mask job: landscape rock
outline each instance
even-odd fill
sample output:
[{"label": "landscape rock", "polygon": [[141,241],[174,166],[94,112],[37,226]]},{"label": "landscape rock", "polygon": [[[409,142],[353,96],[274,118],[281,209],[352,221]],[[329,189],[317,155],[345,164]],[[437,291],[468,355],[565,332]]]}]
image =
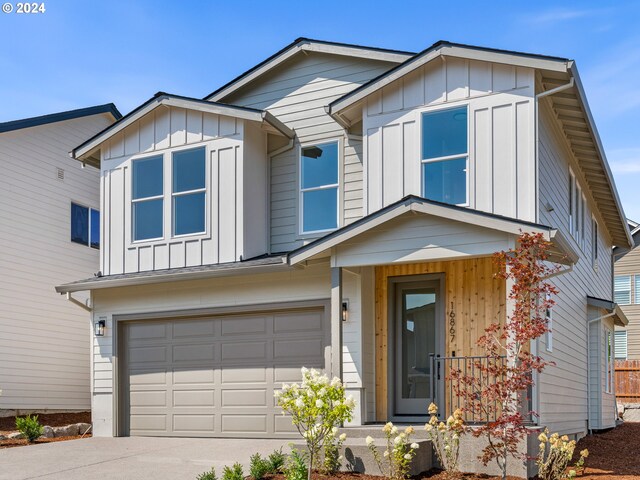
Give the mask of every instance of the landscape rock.
[{"label": "landscape rock", "polygon": [[15,432],[8,434],[6,438],[9,439],[22,439],[26,438],[23,433],[18,432]]},{"label": "landscape rock", "polygon": [[43,432],[41,436],[41,438],[53,438],[54,436],[54,432],[52,427],[48,426],[44,426],[43,428]]},{"label": "landscape rock", "polygon": [[76,424],[78,427],[78,434],[81,435],[82,435],[88,432],[90,433],[90,428],[91,430],[92,425],[88,423],[78,423]]},{"label": "landscape rock", "polygon": [[54,437],[62,437],[77,436],[79,431],[78,424],[74,424],[61,427],[53,427]]}]

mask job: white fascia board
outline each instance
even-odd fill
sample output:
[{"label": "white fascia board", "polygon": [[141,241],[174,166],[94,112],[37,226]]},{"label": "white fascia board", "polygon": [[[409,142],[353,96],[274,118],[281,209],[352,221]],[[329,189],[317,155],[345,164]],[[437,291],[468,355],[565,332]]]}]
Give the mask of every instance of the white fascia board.
[{"label": "white fascia board", "polygon": [[316,52],[370,59],[390,62],[393,63],[402,63],[414,55],[407,53],[378,51],[374,49],[370,49],[346,46],[325,44],[308,41],[304,41],[295,45],[255,70],[249,73],[218,92],[205,98],[206,100],[213,101],[220,101],[227,96],[246,85],[247,85],[293,56],[302,51]]},{"label": "white fascia board", "polygon": [[376,91],[410,73],[440,56],[447,56],[496,63],[560,72],[567,72],[567,62],[559,60],[532,57],[525,54],[520,55],[514,53],[490,51],[477,48],[469,48],[453,45],[442,45],[433,50],[426,52],[420,56],[400,67],[395,71],[383,77],[357,92],[351,95],[347,94],[347,98],[340,100],[330,106],[330,113],[334,115],[353,105]]},{"label": "white fascia board", "polygon": [[262,123],[268,123],[284,136],[292,139],[295,135],[293,131],[270,113],[257,110],[252,110],[202,101],[198,101],[162,95],[151,101],[145,107],[101,134],[90,142],[71,152],[72,157],[80,160],[93,154],[103,142],[120,132],[157,108],[161,106],[175,107],[232,117],[244,120]]},{"label": "white fascia board", "polygon": [[570,62],[568,69],[575,80],[575,87],[578,95],[579,101],[583,107],[592,137],[597,147],[599,159],[605,175],[604,175],[609,187],[618,212],[619,218],[623,226],[628,244],[626,245],[615,245],[624,248],[632,248],[634,244],[633,238],[627,226],[627,219],[615,185],[614,179],[607,160],[606,155],[587,100],[586,94],[577,69],[575,62]]}]

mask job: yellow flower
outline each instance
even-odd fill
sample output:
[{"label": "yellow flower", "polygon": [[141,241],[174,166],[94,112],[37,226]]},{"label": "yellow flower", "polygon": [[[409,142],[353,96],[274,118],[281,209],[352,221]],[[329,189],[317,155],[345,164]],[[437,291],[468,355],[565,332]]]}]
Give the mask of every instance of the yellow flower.
[{"label": "yellow flower", "polygon": [[386,423],[382,430],[386,433],[390,433],[392,428],[393,428],[393,424],[391,422],[387,422],[389,423]]},{"label": "yellow flower", "polygon": [[446,429],[446,426],[444,422],[440,422],[438,425],[438,430],[443,431]]},{"label": "yellow flower", "polygon": [[429,425],[430,423],[433,427],[434,426],[438,423],[438,420],[436,416],[432,416],[429,421]]},{"label": "yellow flower", "polygon": [[410,435],[414,433],[415,431],[413,427],[412,426],[408,426],[405,430],[405,434]]},{"label": "yellow flower", "polygon": [[463,418],[463,414],[461,409],[457,408],[453,413],[454,420],[455,419],[459,421],[462,422]]},{"label": "yellow flower", "polygon": [[426,423],[424,429],[428,432],[430,432],[433,428],[433,427],[430,423]]},{"label": "yellow flower", "polygon": [[545,449],[546,444],[543,442],[542,441],[539,445],[539,448],[541,451]]},{"label": "yellow flower", "polygon": [[561,438],[562,441],[567,442],[569,441],[569,437],[567,435],[563,435]]},{"label": "yellow flower", "polygon": [[449,416],[447,420],[447,425],[453,425],[454,421],[454,420],[453,416]]},{"label": "yellow flower", "polygon": [[433,415],[437,414],[438,410],[438,408],[436,404],[432,402],[429,406],[428,409],[428,413],[432,415]]},{"label": "yellow flower", "polygon": [[538,440],[541,442],[546,442],[548,439],[545,433],[543,432],[538,436]]},{"label": "yellow flower", "polygon": [[580,452],[581,457],[587,458],[589,456],[589,452],[588,449],[585,449]]}]

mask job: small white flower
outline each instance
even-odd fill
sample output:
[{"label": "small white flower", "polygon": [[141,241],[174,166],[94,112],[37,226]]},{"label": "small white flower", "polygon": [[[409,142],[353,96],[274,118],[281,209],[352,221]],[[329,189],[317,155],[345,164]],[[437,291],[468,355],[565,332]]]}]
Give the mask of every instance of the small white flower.
[{"label": "small white flower", "polygon": [[371,436],[367,436],[365,440],[368,447],[374,444],[374,440]]},{"label": "small white flower", "polygon": [[394,435],[398,433],[398,428],[395,426],[394,425],[391,429],[391,434]]},{"label": "small white flower", "polygon": [[401,436],[397,436],[394,440],[393,442],[396,446],[401,444],[403,440]]},{"label": "small white flower", "polygon": [[412,458],[411,454],[408,453],[404,455],[404,458],[407,460],[411,460]]},{"label": "small white flower", "polygon": [[387,450],[386,449],[383,455],[384,457],[388,457],[389,455],[389,451]]},{"label": "small white flower", "polygon": [[342,433],[339,437],[339,439],[342,443],[343,442],[345,441],[347,437],[346,433]]},{"label": "small white flower", "polygon": [[322,388],[318,393],[318,396],[323,397],[327,394],[327,392],[326,388]]},{"label": "small white flower", "polygon": [[333,378],[330,383],[330,386],[333,387],[340,387],[342,383],[341,384],[341,380],[337,377],[333,377]]},{"label": "small white flower", "polygon": [[411,448],[414,449],[414,450],[419,448],[419,444],[414,442],[414,443],[411,444]]},{"label": "small white flower", "polygon": [[448,451],[449,450],[451,449],[450,445],[446,445],[445,444],[444,449]]},{"label": "small white flower", "polygon": [[334,426],[333,428],[332,426],[331,432],[332,436],[335,436],[338,432],[338,428]]},{"label": "small white flower", "polygon": [[274,392],[274,397],[279,398],[281,396],[282,392],[277,390],[275,391]]},{"label": "small white flower", "polygon": [[305,407],[304,406],[304,400],[303,402],[302,398],[297,398],[295,401],[295,403],[296,407],[301,408]]},{"label": "small white flower", "polygon": [[309,374],[309,369],[305,367],[302,367],[301,370],[301,372],[303,376],[307,374],[308,372]]},{"label": "small white flower", "polygon": [[322,400],[318,399],[319,400],[316,400],[315,404],[317,408],[322,408],[324,406],[324,402]]},{"label": "small white flower", "polygon": [[282,386],[282,390],[285,391],[286,391],[291,387],[287,384],[285,382]]}]

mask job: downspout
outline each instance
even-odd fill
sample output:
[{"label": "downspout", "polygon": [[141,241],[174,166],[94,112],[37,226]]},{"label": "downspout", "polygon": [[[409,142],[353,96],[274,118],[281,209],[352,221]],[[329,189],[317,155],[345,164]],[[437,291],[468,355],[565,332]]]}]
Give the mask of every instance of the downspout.
[{"label": "downspout", "polygon": [[535,131],[534,133],[535,149],[534,158],[536,177],[536,221],[540,221],[539,216],[539,140],[539,99],[543,98],[573,87],[575,83],[575,79],[572,76],[569,83],[562,85],[535,95],[534,108],[534,127]]},{"label": "downspout", "polygon": [[67,292],[66,295],[67,300],[85,310],[89,312],[93,312],[93,308],[85,304],[73,297],[72,296],[70,292]]},{"label": "downspout", "polygon": [[590,364],[590,337],[591,325],[595,322],[597,322],[613,316],[617,313],[614,312],[598,317],[588,321],[587,340],[587,346],[586,350],[587,354],[587,384],[588,394],[587,413],[588,433],[592,435],[591,420],[591,382],[590,375],[591,377]]}]

